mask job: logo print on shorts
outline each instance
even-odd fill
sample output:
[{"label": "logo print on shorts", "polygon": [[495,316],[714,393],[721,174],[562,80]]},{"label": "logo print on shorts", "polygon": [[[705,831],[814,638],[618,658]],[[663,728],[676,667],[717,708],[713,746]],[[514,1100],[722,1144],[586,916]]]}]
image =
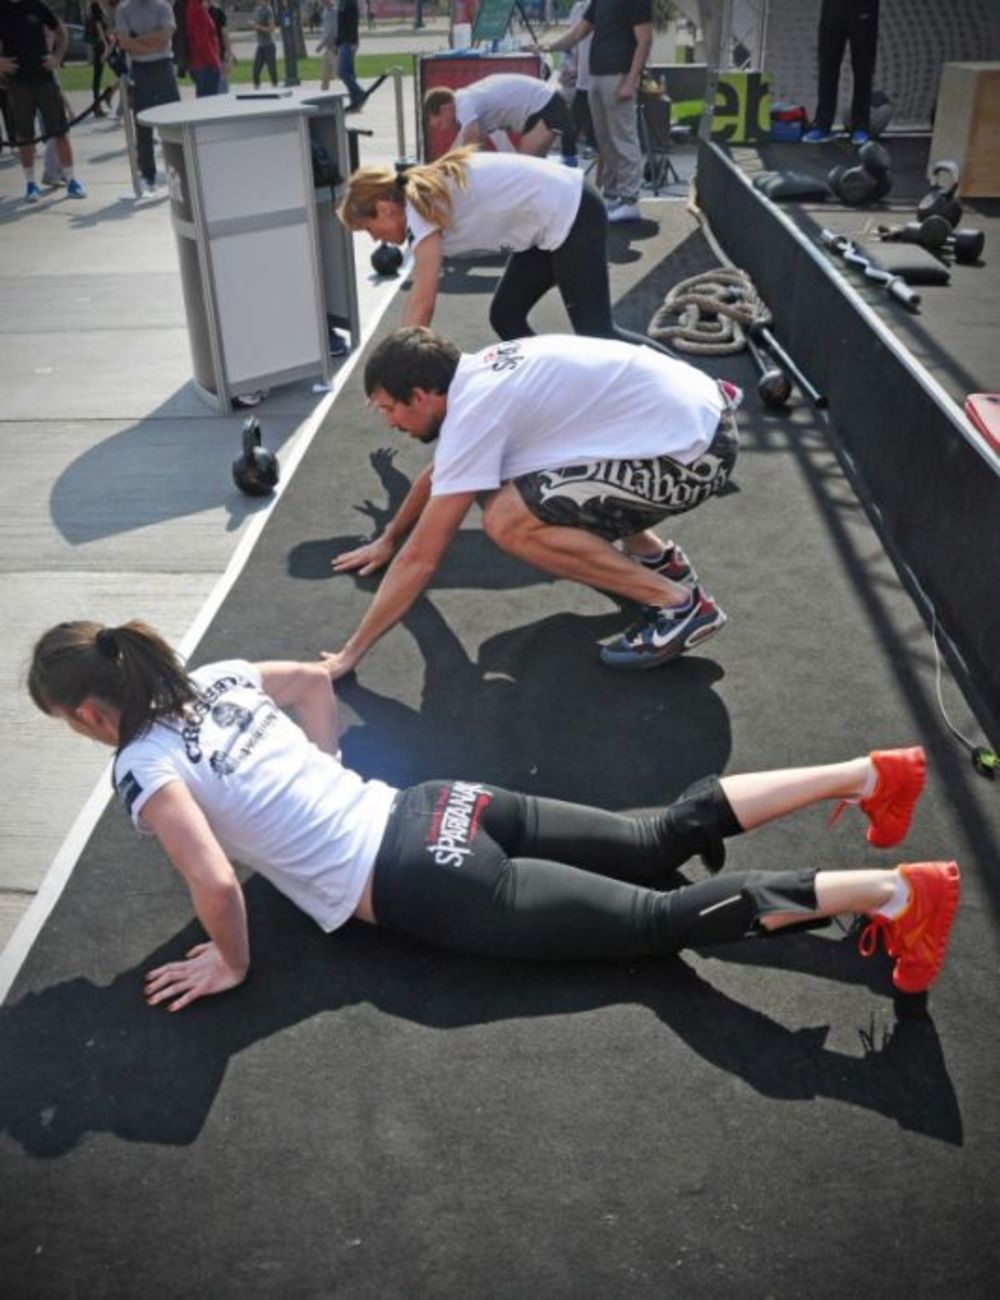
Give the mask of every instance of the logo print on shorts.
[{"label": "logo print on shorts", "polygon": [[460,867],[467,856],[474,851],[472,845],[483,809],[491,802],[491,795],[476,783],[455,782],[441,790],[436,804],[428,832],[427,850],[437,865]]}]

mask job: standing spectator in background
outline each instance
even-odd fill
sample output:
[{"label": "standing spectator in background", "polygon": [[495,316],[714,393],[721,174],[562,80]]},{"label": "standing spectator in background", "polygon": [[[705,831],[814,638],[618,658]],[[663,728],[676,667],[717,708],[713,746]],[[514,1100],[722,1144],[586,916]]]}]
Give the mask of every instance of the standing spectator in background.
[{"label": "standing spectator in background", "polygon": [[[578,135],[593,151],[597,148],[589,102],[590,76],[589,65],[590,47],[593,39],[592,34],[585,37],[572,48],[564,52],[558,76],[560,84],[567,92],[571,114]],[[583,18],[591,0],[576,0],[568,15],[568,22],[571,30]]]},{"label": "standing spectator in background", "polygon": [[209,12],[207,0],[188,0],[186,11],[186,22],[188,67],[195,85],[197,98],[221,94],[222,58],[217,28]]},{"label": "standing spectator in background", "polygon": [[851,143],[858,146],[869,140],[871,99],[878,33],[879,0],[823,0],[818,29],[818,53],[819,69],[818,102],[812,128],[803,138],[804,142],[815,143],[831,139],[837,104],[840,70],[846,44],[850,43],[853,89],[850,123]]},{"label": "standing spectator in background", "polygon": [[225,10],[221,3],[209,3],[208,10],[216,29],[222,63],[219,93],[225,94],[229,93],[228,71],[237,61],[230,42],[227,28],[228,22]]},{"label": "standing spectator in background", "polygon": [[[172,43],[176,25],[173,10],[168,0],[123,0],[116,9],[115,28],[117,43],[129,54],[130,74],[132,84],[131,107],[136,117],[147,108],[178,101],[180,97],[174,72]],[[146,194],[156,193],[156,177],[152,129],[136,122],[138,166]]]},{"label": "standing spectator in background", "polygon": [[334,0],[322,0],[321,13],[322,35],[316,51],[322,56],[321,87],[323,91],[329,90],[331,81],[335,75],[337,55],[337,38],[339,15]]},{"label": "standing spectator in background", "polygon": [[365,95],[355,76],[355,55],[359,42],[359,15],[358,0],[338,0],[338,28],[337,37],[338,75],[346,86],[350,97],[348,111],[357,111],[363,106]]},{"label": "standing spectator in background", "polygon": [[91,0],[84,28],[85,39],[91,50],[92,72],[92,98],[94,102],[94,117],[103,117],[107,115],[104,106],[99,100],[104,67],[104,60],[108,43],[108,27],[107,20],[102,4],[97,0]]},{"label": "standing spectator in background", "polygon": [[86,198],[86,190],[73,174],[73,157],[68,135],[68,121],[61,92],[55,74],[62,61],[68,42],[68,31],[43,0],[0,0],[0,78],[5,84],[8,112],[11,120],[13,144],[17,145],[25,181],[25,202],[38,202],[41,193],[35,180],[35,117],[41,115],[44,136],[56,138],[56,151],[69,198]]},{"label": "standing spectator in background", "polygon": [[257,43],[252,73],[254,88],[259,90],[263,69],[267,69],[272,88],[278,85],[275,37],[275,18],[273,9],[269,4],[263,3],[257,9],[255,15],[255,27]]},{"label": "standing spectator in background", "polygon": [[591,33],[589,102],[597,145],[602,161],[602,185],[610,223],[638,220],[641,215],[638,202],[643,170],[643,159],[638,136],[637,108],[639,84],[652,42],[651,0],[591,0],[584,16],[566,35],[540,48],[551,53],[571,49]]}]

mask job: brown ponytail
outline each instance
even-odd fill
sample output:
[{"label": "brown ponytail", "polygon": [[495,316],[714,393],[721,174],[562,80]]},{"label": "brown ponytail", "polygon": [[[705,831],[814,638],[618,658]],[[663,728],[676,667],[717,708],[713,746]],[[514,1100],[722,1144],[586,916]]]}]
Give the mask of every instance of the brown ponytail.
[{"label": "brown ponytail", "polygon": [[119,748],[147,730],[157,718],[182,715],[186,707],[197,699],[197,692],[174,650],[146,623],[134,620],[113,629],[91,621],[62,622],[45,633],[35,646],[27,682],[29,693],[39,709],[48,714],[57,709],[72,711],[90,696],[115,709],[120,714]]}]

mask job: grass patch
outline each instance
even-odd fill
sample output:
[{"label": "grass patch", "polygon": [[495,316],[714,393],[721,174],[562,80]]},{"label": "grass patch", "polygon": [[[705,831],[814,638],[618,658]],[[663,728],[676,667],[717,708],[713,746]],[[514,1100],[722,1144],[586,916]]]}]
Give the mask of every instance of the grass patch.
[{"label": "grass patch", "polygon": [[[356,59],[356,75],[361,82],[372,81],[394,67],[400,67],[406,75],[413,75],[414,54],[410,53],[394,54],[359,54]],[[92,71],[88,64],[73,64],[64,66],[59,73],[60,84],[66,92],[89,91],[92,83]],[[228,73],[230,87],[252,85],[252,59],[242,58]],[[309,57],[298,61],[298,74],[301,82],[319,81],[321,77],[321,59]],[[283,61],[279,58],[279,88],[283,73]],[[343,84],[335,81],[331,88],[344,90]],[[190,86],[190,81],[185,79],[180,84]],[[104,85],[110,84],[105,73]],[[265,76],[264,87],[270,85]]]}]

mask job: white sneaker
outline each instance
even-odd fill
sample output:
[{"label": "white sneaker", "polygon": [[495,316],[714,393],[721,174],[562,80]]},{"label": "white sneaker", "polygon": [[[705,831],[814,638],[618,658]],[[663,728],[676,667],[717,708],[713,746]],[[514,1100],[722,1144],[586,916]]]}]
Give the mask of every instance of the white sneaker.
[{"label": "white sneaker", "polygon": [[145,196],[155,196],[158,192],[156,180],[150,181],[144,178],[141,182],[141,193]]},{"label": "white sneaker", "polygon": [[617,223],[641,220],[641,212],[638,205],[621,202],[609,210],[607,218],[610,223]]}]

